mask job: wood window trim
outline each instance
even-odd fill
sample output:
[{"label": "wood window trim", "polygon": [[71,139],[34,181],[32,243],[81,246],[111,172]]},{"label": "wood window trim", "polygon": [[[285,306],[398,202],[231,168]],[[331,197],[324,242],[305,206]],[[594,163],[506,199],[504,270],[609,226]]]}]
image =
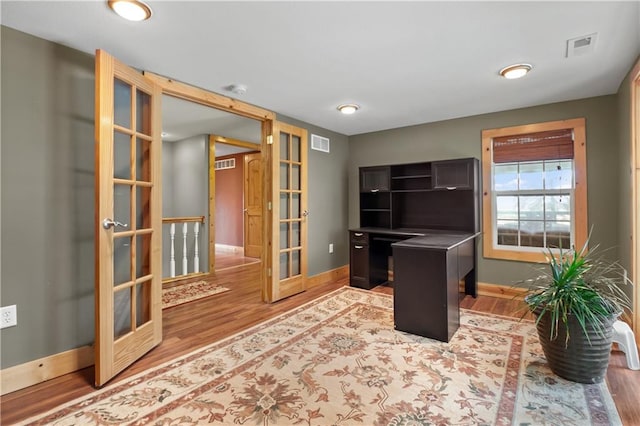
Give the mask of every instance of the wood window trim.
[{"label": "wood window trim", "polygon": [[514,135],[565,129],[570,128],[574,130],[574,139],[575,188],[574,192],[575,202],[575,246],[580,247],[586,242],[588,234],[587,199],[586,123],[584,118],[571,119],[484,130],[482,132],[482,144],[483,220],[483,257],[488,258],[532,262],[545,262],[545,253],[541,248],[540,252],[497,248],[493,244],[493,197],[491,181],[492,151],[491,147],[493,138]]}]

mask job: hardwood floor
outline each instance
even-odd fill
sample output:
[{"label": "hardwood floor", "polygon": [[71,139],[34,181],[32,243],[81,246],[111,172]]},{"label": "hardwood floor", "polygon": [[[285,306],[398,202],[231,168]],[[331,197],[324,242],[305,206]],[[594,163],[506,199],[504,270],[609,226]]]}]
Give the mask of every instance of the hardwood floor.
[{"label": "hardwood floor", "polygon": [[[261,301],[261,291],[259,283],[260,263],[217,272],[215,280],[219,284],[229,287],[231,291],[170,308],[164,311],[164,340],[160,345],[112,381],[114,383],[157,365],[233,334],[348,284],[347,278],[310,288],[305,292],[273,304],[266,304]],[[31,387],[2,396],[0,407],[0,423],[4,425],[12,424],[94,391],[93,382],[93,368],[88,368]],[[614,350],[607,376],[607,381],[624,425],[629,426],[640,425],[640,371],[627,370],[624,354]],[[519,305],[517,301],[480,296],[476,299],[467,296],[460,301],[463,308],[509,316],[518,316]],[[393,288],[380,285],[371,291],[393,294]]]},{"label": "hardwood floor", "polygon": [[235,253],[227,251],[216,250],[215,255],[215,263],[216,271],[221,271],[226,269],[255,263],[260,262],[259,258],[246,257],[240,254]]}]

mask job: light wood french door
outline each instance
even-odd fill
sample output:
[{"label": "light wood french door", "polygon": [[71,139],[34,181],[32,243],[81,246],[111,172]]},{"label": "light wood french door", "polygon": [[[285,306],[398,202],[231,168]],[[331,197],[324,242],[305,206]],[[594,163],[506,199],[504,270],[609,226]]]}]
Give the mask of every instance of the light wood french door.
[{"label": "light wood french door", "polygon": [[244,158],[244,256],[248,257],[261,258],[262,254],[263,214],[263,175],[262,154],[259,152],[245,155]]},{"label": "light wood french door", "polygon": [[96,211],[95,350],[95,385],[101,386],[162,341],[161,291],[162,280],[161,247],[161,117],[160,113],[161,91],[160,87],[99,49],[96,53]]},{"label": "light wood french door", "polygon": [[271,198],[273,202],[272,213],[272,268],[270,280],[271,285],[267,294],[268,301],[272,302],[306,290],[307,260],[307,221],[308,217],[307,202],[307,130],[274,121],[272,131],[273,142],[271,154],[272,178]]}]

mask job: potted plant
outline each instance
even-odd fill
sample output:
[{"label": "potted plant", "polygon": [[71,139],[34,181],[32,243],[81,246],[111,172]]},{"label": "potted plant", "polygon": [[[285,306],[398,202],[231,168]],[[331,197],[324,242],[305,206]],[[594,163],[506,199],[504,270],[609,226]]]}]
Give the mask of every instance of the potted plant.
[{"label": "potted plant", "polygon": [[536,326],[545,357],[552,371],[559,376],[572,381],[583,383],[597,383],[603,380],[608,366],[613,336],[613,324],[626,308],[630,308],[630,302],[622,287],[632,282],[627,278],[625,269],[616,261],[607,260],[602,251],[598,251],[598,247],[588,250],[589,237],[581,250],[548,250],[546,266],[536,278],[525,281],[529,284],[525,301],[536,320]]}]

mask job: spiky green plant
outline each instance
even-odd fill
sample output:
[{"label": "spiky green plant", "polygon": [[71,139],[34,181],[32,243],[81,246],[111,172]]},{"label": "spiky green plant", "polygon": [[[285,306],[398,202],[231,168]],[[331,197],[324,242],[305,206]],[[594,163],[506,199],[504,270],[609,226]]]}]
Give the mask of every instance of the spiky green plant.
[{"label": "spiky green plant", "polygon": [[548,268],[542,271],[541,275],[526,281],[529,285],[529,290],[525,300],[530,310],[538,314],[537,323],[546,315],[550,315],[551,323],[551,340],[556,339],[561,325],[566,329],[566,345],[570,337],[568,321],[570,316],[574,316],[589,341],[587,325],[591,324],[598,335],[604,336],[606,319],[622,313],[624,309],[630,309],[630,300],[622,288],[633,283],[627,278],[625,269],[616,261],[610,261],[606,259],[603,252],[598,250],[598,246],[588,250],[589,237],[580,251],[575,249],[566,251],[560,249],[555,254],[550,248],[546,254]]}]

